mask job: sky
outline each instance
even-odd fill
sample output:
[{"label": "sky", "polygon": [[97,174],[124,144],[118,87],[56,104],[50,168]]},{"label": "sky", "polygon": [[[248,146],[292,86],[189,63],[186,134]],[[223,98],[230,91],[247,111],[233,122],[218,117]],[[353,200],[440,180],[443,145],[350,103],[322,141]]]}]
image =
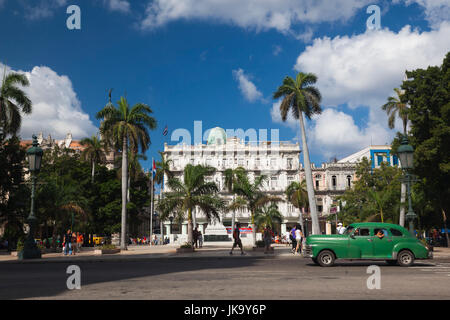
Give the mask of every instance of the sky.
[{"label": "sky", "polygon": [[[405,71],[440,64],[450,48],[450,0],[442,0],[219,0],[0,0],[0,76],[4,71],[25,73],[31,84],[25,90],[34,104],[32,115],[24,115],[20,135],[25,140],[42,131],[45,137],[60,139],[70,132],[76,140],[97,134],[100,123],[95,114],[108,102],[108,91],[112,88],[113,103],[125,96],[131,105],[142,103],[150,105],[159,127],[150,132],[152,143],[146,154],[148,160],[142,162],[144,168],[150,168],[152,156],[158,159],[164,143],[175,144],[179,142],[174,133],[179,129],[189,130],[194,141],[194,121],[201,121],[202,131],[218,126],[230,130],[268,130],[278,130],[279,141],[301,142],[298,120],[289,117],[286,122],[281,121],[279,106],[281,101],[271,98],[285,76],[295,77],[298,72],[313,73],[319,78],[316,84],[322,95],[322,113],[306,121],[306,132],[311,161],[318,165],[335,157],[342,158],[373,144],[389,144],[401,126],[400,120],[393,131],[387,127],[387,116],[380,108],[401,84]],[[375,13],[366,9],[375,4],[380,10],[380,28],[368,28],[367,21]],[[70,4],[80,8],[80,29],[69,29],[66,21],[73,22]],[[162,134],[166,125],[169,131],[167,137]]]}]

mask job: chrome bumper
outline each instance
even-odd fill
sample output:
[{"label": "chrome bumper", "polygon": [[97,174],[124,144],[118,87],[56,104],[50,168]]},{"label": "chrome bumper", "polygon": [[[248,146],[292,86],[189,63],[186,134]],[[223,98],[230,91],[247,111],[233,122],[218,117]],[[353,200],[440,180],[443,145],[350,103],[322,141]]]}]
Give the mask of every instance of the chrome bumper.
[{"label": "chrome bumper", "polygon": [[306,245],[304,248],[303,253],[303,257],[306,258],[311,258],[313,257],[312,248],[311,246]]},{"label": "chrome bumper", "polygon": [[433,252],[432,251],[428,251],[428,259],[433,259]]}]

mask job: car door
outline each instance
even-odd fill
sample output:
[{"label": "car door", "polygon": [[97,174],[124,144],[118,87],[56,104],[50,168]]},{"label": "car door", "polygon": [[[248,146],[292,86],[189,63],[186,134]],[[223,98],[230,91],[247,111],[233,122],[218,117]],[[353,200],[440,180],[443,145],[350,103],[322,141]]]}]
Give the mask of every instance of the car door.
[{"label": "car door", "polygon": [[[394,245],[392,235],[388,229],[386,228],[375,228],[374,231],[373,242],[374,258],[381,259],[391,259],[392,257],[393,247]],[[377,236],[376,235],[380,229],[384,234],[385,235],[381,238]]]},{"label": "car door", "polygon": [[349,247],[348,254],[349,252],[348,258],[353,259],[368,259],[373,257],[373,237],[371,233],[371,229],[367,227],[363,227],[359,228],[356,228],[354,232],[350,235],[349,240]]}]

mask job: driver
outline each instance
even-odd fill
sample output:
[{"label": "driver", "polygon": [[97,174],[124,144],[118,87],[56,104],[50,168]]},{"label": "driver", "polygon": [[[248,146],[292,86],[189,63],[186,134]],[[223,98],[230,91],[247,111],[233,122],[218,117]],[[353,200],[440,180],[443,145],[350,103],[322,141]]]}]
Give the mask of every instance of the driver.
[{"label": "driver", "polygon": [[379,229],[376,235],[379,239],[383,239],[384,235],[385,235],[382,229]]}]

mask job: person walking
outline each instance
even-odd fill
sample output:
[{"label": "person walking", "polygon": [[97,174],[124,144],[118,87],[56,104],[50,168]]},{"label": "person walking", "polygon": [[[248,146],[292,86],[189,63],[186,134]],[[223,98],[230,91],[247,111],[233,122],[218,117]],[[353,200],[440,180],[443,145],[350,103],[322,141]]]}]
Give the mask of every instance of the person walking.
[{"label": "person walking", "polygon": [[65,256],[69,254],[70,256],[72,253],[72,243],[71,245],[72,237],[71,230],[66,230],[68,231],[64,234],[63,243],[63,251]]},{"label": "person walking", "polygon": [[302,248],[302,244],[303,234],[300,225],[296,225],[295,235],[296,243],[296,248],[294,254],[301,254]]},{"label": "person walking", "polygon": [[198,231],[198,235],[199,247],[202,248],[203,244],[203,236],[201,232],[202,231]]},{"label": "person walking", "polygon": [[296,246],[297,248],[296,235],[296,227],[293,227],[290,232],[290,238],[292,246],[291,251],[294,255],[295,254]]},{"label": "person walking", "polygon": [[344,228],[342,223],[338,223],[337,232],[337,234],[344,234],[344,233],[346,229],[345,226]]},{"label": "person walking", "polygon": [[198,248],[198,228],[197,225],[193,231],[193,246],[195,246],[195,248]]},{"label": "person walking", "polygon": [[233,246],[230,252],[230,255],[232,255],[232,253],[235,247],[238,246],[240,247],[241,251],[241,255],[245,255],[244,254],[242,243],[240,237],[240,224],[241,223],[237,222],[233,231],[233,237],[234,241]]},{"label": "person walking", "polygon": [[270,252],[270,248],[272,240],[272,239],[273,234],[271,228],[268,226],[266,226],[263,233],[263,237],[265,246],[264,253],[266,254]]},{"label": "person walking", "polygon": [[84,236],[80,233],[77,233],[77,252],[79,253],[81,252],[81,248],[84,240],[83,237]]},{"label": "person walking", "polygon": [[76,254],[77,244],[77,236],[75,232],[74,231],[71,235],[71,239],[72,251],[72,255],[75,255]]}]

